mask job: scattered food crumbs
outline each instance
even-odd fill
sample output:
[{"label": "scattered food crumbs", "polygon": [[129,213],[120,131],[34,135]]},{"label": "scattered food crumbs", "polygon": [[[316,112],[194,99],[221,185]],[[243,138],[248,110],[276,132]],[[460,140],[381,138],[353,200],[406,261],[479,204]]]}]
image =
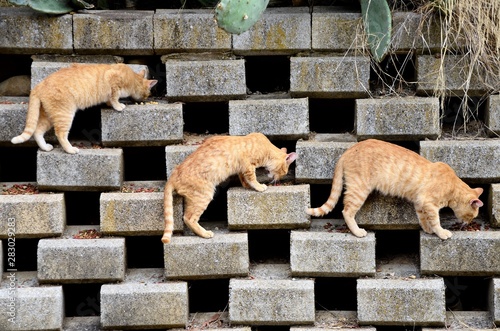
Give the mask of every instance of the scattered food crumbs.
[{"label": "scattered food crumbs", "polygon": [[101,233],[94,229],[90,229],[88,230],[82,230],[77,234],[73,235],[73,239],[97,239],[102,237]]},{"label": "scattered food crumbs", "polygon": [[32,184],[14,184],[14,185],[10,187],[6,187],[5,183],[3,186],[2,193],[6,195],[28,195],[37,194],[39,193],[38,188],[38,187]]},{"label": "scattered food crumbs", "polygon": [[489,225],[485,224],[486,225],[481,225],[481,224],[475,221],[470,222],[469,224],[458,221],[454,223],[449,227],[449,230],[458,231],[474,231],[489,230]]},{"label": "scattered food crumbs", "polygon": [[123,193],[147,193],[160,192],[160,188],[156,187],[137,187],[133,184],[129,184],[131,185],[126,185],[122,186],[121,191]]},{"label": "scattered food crumbs", "polygon": [[344,224],[338,225],[334,225],[328,222],[322,227],[329,232],[348,233],[350,232],[346,225]]}]

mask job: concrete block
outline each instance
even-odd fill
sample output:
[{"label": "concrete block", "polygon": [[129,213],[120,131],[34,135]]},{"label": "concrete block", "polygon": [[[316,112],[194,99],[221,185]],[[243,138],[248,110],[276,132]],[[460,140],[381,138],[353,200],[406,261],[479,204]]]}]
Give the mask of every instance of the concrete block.
[{"label": "concrete block", "polygon": [[305,209],[310,205],[310,196],[309,185],[295,185],[291,186],[268,186],[267,190],[263,192],[258,192],[253,190],[240,187],[233,187],[228,190],[227,195],[227,201],[228,225],[229,229],[239,230],[248,229],[289,229],[306,228],[310,226],[310,217],[305,213]]},{"label": "concrete block", "polygon": [[488,90],[487,86],[481,83],[481,77],[485,75],[475,70],[469,80],[468,76],[470,72],[466,62],[461,55],[448,55],[444,58],[438,58],[432,55],[418,55],[416,60],[417,76],[417,94],[422,95],[433,95],[439,79],[439,71],[444,67],[444,73],[446,94],[450,96],[463,96],[467,87],[467,96],[482,96],[486,94]]},{"label": "concrete block", "polygon": [[33,54],[42,52],[47,54],[51,53],[64,54],[71,54],[73,51],[73,41],[72,28],[73,22],[72,15],[46,15],[33,10],[27,7],[13,8],[2,7],[0,11],[0,29],[3,33],[0,37],[0,53],[21,54]]},{"label": "concrete block", "polygon": [[181,142],[183,138],[183,125],[182,104],[178,103],[174,104],[161,103],[155,104],[146,104],[137,105],[128,105],[125,110],[119,112],[109,108],[105,108],[101,110],[101,123],[102,131],[101,138],[104,146],[161,146]]},{"label": "concrete block", "polygon": [[429,328],[423,327],[421,331],[440,331],[451,330],[449,331],[458,330],[468,330],[472,329],[479,330],[494,330],[495,328],[492,322],[492,317],[490,312],[484,311],[456,311],[448,311],[446,314],[446,318],[445,327],[441,328]]},{"label": "concrete block", "polygon": [[[228,311],[222,312],[202,312],[190,313],[188,325],[187,329],[204,330],[211,331],[250,331],[253,329],[249,326],[231,326],[229,323]],[[182,328],[168,330],[171,331],[185,331],[186,329]]]},{"label": "concrete block", "polygon": [[[103,234],[110,235],[130,236],[151,235],[159,235],[163,234],[164,228],[163,205],[164,192],[152,192],[150,193],[101,193],[100,200],[100,230]],[[175,194],[174,199],[174,232],[182,231],[184,227],[183,218],[183,198]]]},{"label": "concrete block", "polygon": [[323,229],[323,231],[292,231],[290,243],[290,264],[292,275],[300,277],[357,277],[375,274],[375,235],[371,231],[365,238],[358,238],[349,233],[330,233]]},{"label": "concrete block", "polygon": [[442,45],[440,32],[441,30],[439,18],[435,19],[428,16],[424,18],[422,14],[411,12],[405,12],[393,11],[392,16],[392,26],[391,49],[397,53],[405,53],[419,49],[425,49],[426,52],[439,52]]},{"label": "concrete block", "polygon": [[315,321],[314,284],[314,280],[266,279],[234,279],[230,279],[229,290],[229,319],[232,324],[253,325],[290,325],[311,324]]},{"label": "concrete block", "polygon": [[69,154],[60,148],[56,148],[50,152],[38,151],[37,156],[37,181],[39,188],[51,190],[111,190],[120,188],[123,180],[123,151],[120,149],[80,149],[79,154]]},{"label": "concrete block", "polygon": [[351,12],[343,8],[335,6],[314,6],[312,17],[312,49],[316,51],[344,51],[357,49],[361,49],[363,45],[362,41],[356,42],[355,36],[363,31],[361,24],[361,14],[358,12]]},{"label": "concrete block", "polygon": [[491,184],[490,188],[489,197],[489,204],[490,208],[489,215],[490,224],[495,227],[500,227],[500,184]]},{"label": "concrete block", "polygon": [[490,297],[490,311],[493,317],[493,321],[497,326],[500,325],[500,278],[493,278],[491,282],[489,295]]},{"label": "concrete block", "polygon": [[353,98],[364,97],[368,95],[370,74],[370,61],[369,57],[339,56],[307,56],[303,57],[290,57],[290,92],[293,97],[332,98]]},{"label": "concrete block", "polygon": [[[62,286],[39,287],[10,287],[11,282],[8,276],[0,288],[0,307],[2,307],[2,318],[0,318],[0,330],[18,331],[37,330],[43,331],[46,330],[61,330],[63,324],[64,312],[64,303]],[[13,284],[17,285],[17,281],[13,279]],[[9,320],[12,316],[15,320]],[[14,316],[10,315],[11,311]]]},{"label": "concrete block", "polygon": [[242,276],[247,276],[249,271],[248,237],[246,233],[230,233],[224,234],[216,232],[214,237],[208,240],[197,236],[174,236],[171,243],[164,245],[164,254],[165,278],[170,279],[197,279],[226,278]]},{"label": "concrete block", "polygon": [[371,138],[386,140],[414,140],[435,139],[441,134],[440,121],[440,109],[439,100],[435,98],[403,97],[403,98],[361,99],[356,99],[355,128],[357,136],[360,140]]},{"label": "concrete block", "polygon": [[500,136],[500,95],[490,95],[487,102],[485,123],[488,127],[490,136],[495,137]]},{"label": "concrete block", "polygon": [[500,263],[497,252],[500,250],[500,231],[454,231],[452,237],[448,240],[443,241],[434,235],[429,235],[421,232],[420,239],[420,261],[422,274],[434,274],[442,276],[488,276],[495,275],[500,273]]},{"label": "concrete block", "polygon": [[19,195],[0,195],[0,209],[6,218],[5,222],[0,222],[0,238],[8,238],[11,227],[9,227],[7,220],[12,221],[15,225],[15,238],[39,238],[51,236],[60,236],[64,231],[66,224],[66,213],[64,197],[64,193],[52,194],[41,194]]},{"label": "concrete block", "polygon": [[120,281],[124,279],[126,265],[125,252],[125,240],[122,238],[103,238],[99,239],[41,239],[38,244],[37,257],[37,262],[38,278],[40,282],[49,283],[62,283],[109,282]]},{"label": "concrete block", "polygon": [[311,140],[298,140],[296,146],[296,152],[299,156],[296,161],[295,176],[297,181],[299,182],[315,184],[332,184],[334,169],[337,161],[344,152],[356,142],[323,141]]},{"label": "concrete block", "polygon": [[444,326],[446,316],[445,297],[445,286],[442,278],[431,278],[427,279],[357,279],[357,292],[358,320],[361,325],[394,325],[423,326]]},{"label": "concrete block", "polygon": [[344,331],[352,330],[354,328],[360,331],[376,331],[376,328],[372,327],[362,327],[358,325],[357,319],[357,315],[355,311],[331,310],[316,310],[316,319],[314,325],[310,326],[291,326],[289,331],[331,331],[335,330]]},{"label": "concrete block", "polygon": [[75,317],[65,317],[63,323],[63,331],[101,331],[100,316],[77,316]]},{"label": "concrete block", "polygon": [[183,162],[185,158],[197,149],[199,145],[174,145],[165,147],[166,155],[166,168],[167,178],[169,178],[172,172],[175,167]]},{"label": "concrete block", "polygon": [[253,132],[261,132],[271,139],[294,139],[307,138],[309,134],[309,105],[307,97],[297,99],[261,99],[229,100],[229,135],[246,135]]},{"label": "concrete block", "polygon": [[168,59],[165,61],[166,71],[166,96],[169,100],[176,101],[194,101],[198,102],[205,101],[225,101],[233,99],[241,99],[246,96],[245,71],[244,59],[209,59],[205,56],[199,60],[190,60]]},{"label": "concrete block", "polygon": [[264,55],[293,54],[302,51],[310,50],[311,46],[311,16],[307,7],[272,7],[266,9],[259,20],[248,30],[240,34],[232,34],[233,46],[233,51],[237,54],[251,55],[252,54]]},{"label": "concrete block", "polygon": [[[4,266],[4,260],[3,247],[2,240],[0,240],[0,265]],[[0,284],[2,281],[3,273],[3,269],[5,268],[0,268]],[[8,247],[7,245],[7,249],[8,251]],[[8,257],[7,255],[6,259]],[[7,242],[8,244],[8,241]]]},{"label": "concrete block", "polygon": [[208,52],[227,51],[231,50],[232,42],[230,34],[219,28],[214,19],[214,14],[212,9],[199,9],[195,10],[181,9],[157,9],[154,15],[154,47],[156,54],[162,54],[180,52]]},{"label": "concrete block", "polygon": [[500,181],[500,163],[497,161],[500,160],[500,140],[494,139],[488,140],[452,140],[430,141],[420,141],[420,154],[426,158],[433,162],[440,161],[449,164],[455,171],[458,176],[465,181],[476,183],[483,183],[496,182]]},{"label": "concrete block", "polygon": [[153,11],[125,10],[90,10],[83,13],[77,13],[73,15],[73,25],[74,49],[77,54],[108,54],[131,55],[154,55],[153,42]]},{"label": "concrete block", "polygon": [[104,284],[101,288],[100,298],[101,314],[101,324],[104,329],[144,329],[181,327],[185,327],[187,323],[189,310],[188,303],[188,287],[186,282],[174,282],[156,283],[148,282],[129,281],[119,284]]}]

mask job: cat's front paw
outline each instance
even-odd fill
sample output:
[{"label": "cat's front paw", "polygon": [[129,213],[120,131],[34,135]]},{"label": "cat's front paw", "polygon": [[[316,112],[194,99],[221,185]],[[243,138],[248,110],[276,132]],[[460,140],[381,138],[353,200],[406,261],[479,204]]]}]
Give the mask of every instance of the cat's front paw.
[{"label": "cat's front paw", "polygon": [[77,154],[79,153],[79,149],[76,147],[70,146],[72,147],[65,148],[65,151],[70,154]]},{"label": "cat's front paw", "polygon": [[445,240],[451,238],[453,234],[452,233],[451,231],[444,229],[442,229],[437,232],[436,233],[439,238]]},{"label": "cat's front paw", "polygon": [[260,184],[255,187],[255,188],[257,191],[262,192],[267,190],[267,186],[264,184]]},{"label": "cat's front paw", "polygon": [[354,232],[353,233],[355,236],[360,238],[368,236],[367,235],[367,231],[363,229],[360,228]]},{"label": "cat's front paw", "polygon": [[206,232],[202,234],[202,237],[208,239],[209,239],[214,237],[214,233],[211,231],[204,231]]},{"label": "cat's front paw", "polygon": [[46,144],[42,147],[41,145],[40,148],[41,149],[44,151],[49,152],[53,150],[53,146],[50,144]]},{"label": "cat's front paw", "polygon": [[117,103],[119,104],[116,104],[112,107],[117,111],[121,111],[126,108],[126,105],[122,103]]}]

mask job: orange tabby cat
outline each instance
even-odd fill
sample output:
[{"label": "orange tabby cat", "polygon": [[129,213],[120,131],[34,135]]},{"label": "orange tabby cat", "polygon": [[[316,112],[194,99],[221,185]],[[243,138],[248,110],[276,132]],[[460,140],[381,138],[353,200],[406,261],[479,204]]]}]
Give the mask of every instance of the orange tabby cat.
[{"label": "orange tabby cat", "polygon": [[266,190],[267,186],[257,181],[255,172],[256,168],[265,167],[269,172],[269,176],[275,181],[287,174],[290,165],[297,157],[296,153],[286,153],[286,148],[279,149],[270,142],[267,137],[260,133],[252,133],[246,136],[216,136],[208,138],[191,154],[179,165],[174,169],[165,186],[164,195],[164,209],[165,229],[162,239],[162,243],[169,243],[172,235],[173,227],[173,191],[184,197],[184,223],[196,234],[204,238],[213,238],[213,232],[206,230],[198,224],[199,219],[213,198],[216,186],[232,175],[238,174],[243,187],[250,188],[261,192]]},{"label": "orange tabby cat", "polygon": [[339,159],[334,172],[332,188],[328,199],[320,208],[308,208],[307,213],[314,216],[322,216],[332,211],[340,197],[345,181],[345,187],[343,216],[348,227],[353,234],[358,237],[363,237],[367,234],[365,230],[358,227],[354,217],[372,191],[376,190],[384,194],[408,199],[414,204],[420,224],[424,231],[430,234],[434,233],[442,239],[446,239],[452,236],[451,232],[440,227],[439,210],[444,207],[450,207],[454,212],[457,218],[469,224],[478,214],[479,208],[484,205],[479,198],[484,189],[480,188],[472,189],[460,179],[449,165],[441,162],[433,163],[414,152],[393,144],[373,139],[369,139],[358,143],[349,148]]},{"label": "orange tabby cat", "polygon": [[78,148],[72,146],[68,140],[68,134],[76,111],[106,102],[116,110],[121,112],[126,106],[119,102],[119,98],[130,96],[136,100],[146,99],[150,94],[150,89],[158,82],[154,80],[148,80],[144,78],[146,72],[135,73],[130,67],[124,64],[74,64],[50,75],[34,87],[30,94],[30,98],[25,128],[23,133],[10,141],[15,145],[26,141],[33,135],[39,147],[45,151],[50,151],[54,148],[44,140],[44,133],[54,126],[56,136],[63,149],[68,153],[78,153]]}]

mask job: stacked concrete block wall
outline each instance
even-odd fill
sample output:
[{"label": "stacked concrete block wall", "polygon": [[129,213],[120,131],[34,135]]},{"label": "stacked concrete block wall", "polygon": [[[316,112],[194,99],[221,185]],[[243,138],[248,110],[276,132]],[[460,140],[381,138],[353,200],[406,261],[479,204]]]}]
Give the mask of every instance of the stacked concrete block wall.
[{"label": "stacked concrete block wall", "polygon": [[[216,27],[211,9],[88,11],[56,16],[41,15],[28,8],[0,8],[0,64],[23,58],[34,86],[49,74],[72,63],[125,63],[159,81],[151,98],[141,103],[130,101],[121,113],[102,105],[77,113],[69,140],[81,149],[77,156],[64,153],[51,131],[46,139],[57,147],[51,152],[40,151],[33,140],[14,147],[9,140],[23,131],[29,97],[0,96],[0,278],[0,330],[49,330],[230,329],[247,331],[274,328],[298,331],[329,329],[373,331],[387,327],[417,327],[427,331],[462,327],[464,321],[473,328],[491,329],[500,324],[500,265],[498,261],[500,213],[500,96],[490,95],[478,114],[488,130],[481,137],[450,135],[445,120],[448,104],[433,96],[440,42],[437,24],[421,30],[420,15],[409,12],[393,12],[392,55],[413,57],[411,76],[417,84],[400,95],[385,95],[375,86],[370,56],[364,50],[359,9],[317,5],[311,10],[306,7],[269,7],[252,30],[233,36]],[[312,218],[304,212],[325,202],[330,192],[334,167],[341,154],[358,141],[372,138],[390,141],[413,150],[432,161],[448,162],[469,185],[484,188],[482,209],[473,232],[461,227],[448,209],[441,212],[443,224],[455,234],[446,242],[421,230],[412,203],[396,198],[372,194],[357,215],[358,224],[369,231],[365,238],[356,238],[346,229],[341,214],[342,202],[326,218]],[[216,235],[211,239],[198,238],[183,223],[183,198],[174,196],[174,233],[171,243],[163,245],[160,240],[163,230],[163,187],[173,170],[208,136],[219,134],[242,135],[257,131],[263,133],[278,147],[297,152],[298,158],[279,186],[269,183],[265,193],[244,189],[234,177],[218,186],[214,199],[200,222]],[[451,98],[462,97],[464,77],[453,65],[457,58],[449,56],[444,67]],[[487,91],[474,79],[468,97],[482,97]],[[258,171],[258,181],[267,182],[265,171]],[[415,39],[413,31],[421,31],[426,37]]]}]

